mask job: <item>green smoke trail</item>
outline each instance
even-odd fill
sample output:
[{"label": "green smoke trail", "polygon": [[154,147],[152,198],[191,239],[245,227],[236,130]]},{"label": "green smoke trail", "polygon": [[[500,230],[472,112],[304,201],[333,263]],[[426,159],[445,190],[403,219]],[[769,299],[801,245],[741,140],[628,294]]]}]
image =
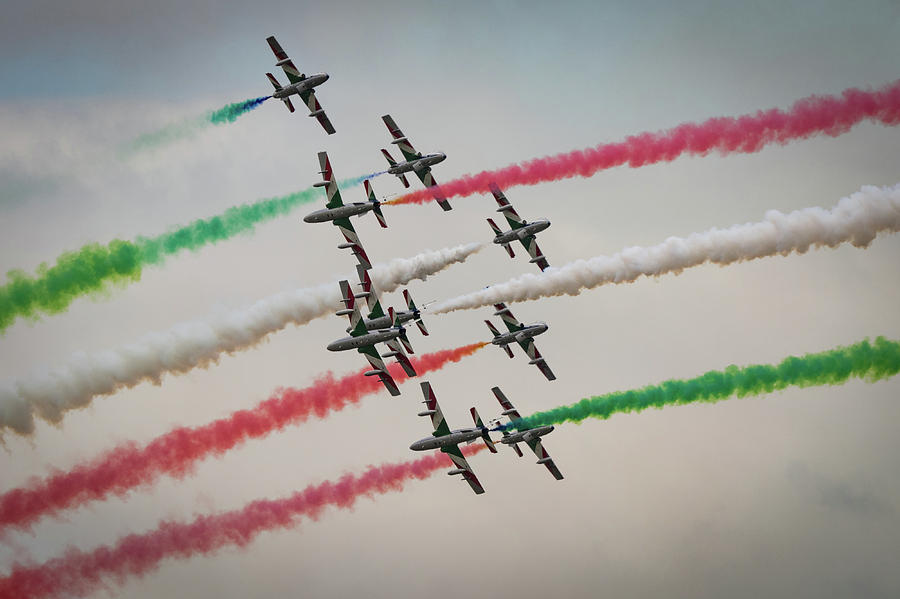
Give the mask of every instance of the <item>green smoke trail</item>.
[{"label": "green smoke trail", "polygon": [[710,371],[693,379],[672,380],[634,390],[615,392],[583,399],[577,403],[536,413],[500,427],[523,429],[535,426],[567,422],[579,422],[588,418],[607,419],[615,413],[639,412],[645,409],[702,402],[713,403],[735,396],[739,398],[754,396],[787,388],[842,384],[852,377],[874,382],[900,373],[900,343],[879,337],[872,344],[867,340],[852,345],[818,353],[807,354],[801,357],[789,357],[776,365],[730,366],[720,371]]},{"label": "green smoke trail", "polygon": [[[4,331],[19,317],[35,321],[41,313],[56,314],[65,311],[75,298],[85,295],[106,296],[112,287],[126,285],[139,280],[144,266],[161,264],[166,258],[184,250],[195,251],[205,246],[226,240],[239,234],[252,232],[256,225],[289,213],[297,207],[324,197],[324,192],[318,188],[311,188],[290,194],[233,207],[214,217],[196,220],[184,226],[154,237],[140,237],[132,241],[116,239],[105,245],[93,243],[60,255],[53,265],[41,264],[32,276],[18,269],[7,272],[8,282],[0,288],[0,334]],[[347,188],[359,184],[366,177],[355,177],[339,182],[340,186]]]},{"label": "green smoke trail", "polygon": [[168,126],[158,130],[141,135],[123,148],[126,155],[134,154],[143,150],[157,148],[195,135],[208,126],[235,122],[238,117],[254,109],[272,96],[265,96],[229,104],[219,109],[210,111],[201,116],[185,120]]}]

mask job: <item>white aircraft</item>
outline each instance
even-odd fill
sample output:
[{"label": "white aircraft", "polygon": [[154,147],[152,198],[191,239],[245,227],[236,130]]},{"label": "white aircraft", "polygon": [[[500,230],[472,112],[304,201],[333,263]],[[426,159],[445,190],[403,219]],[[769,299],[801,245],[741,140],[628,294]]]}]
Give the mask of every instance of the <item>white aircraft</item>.
[{"label": "white aircraft", "polygon": [[410,445],[410,450],[419,451],[438,449],[448,455],[457,467],[447,473],[451,475],[461,475],[471,487],[476,494],[484,494],[484,489],[463,455],[459,447],[460,443],[471,443],[481,438],[492,453],[497,453],[496,449],[489,435],[489,430],[483,423],[475,408],[469,409],[476,427],[461,429],[451,430],[445,420],[429,382],[422,382],[421,387],[425,398],[426,410],[417,415],[422,416],[430,416],[434,430],[433,434]]},{"label": "white aircraft", "polygon": [[[426,187],[430,188],[438,185],[431,173],[431,166],[446,160],[446,154],[439,152],[425,155],[415,150],[411,143],[398,127],[390,115],[383,115],[383,120],[394,139],[391,143],[397,145],[405,161],[397,163],[386,149],[380,150],[390,165],[387,172],[398,177],[407,189],[410,185],[404,174],[412,171],[422,182]],[[451,205],[439,191],[435,190],[432,194],[443,210],[448,211],[452,209]]]},{"label": "white aircraft", "polygon": [[337,226],[353,229],[348,218],[355,216],[361,216],[369,212],[374,214],[382,228],[388,228],[381,209],[381,202],[376,199],[371,183],[368,179],[363,182],[368,201],[343,204],[337,183],[333,180],[333,175],[328,157],[326,152],[320,152],[318,156],[323,180],[313,184],[314,187],[325,187],[327,199],[326,208],[314,211],[304,217],[303,221],[308,223],[331,222]]},{"label": "white aircraft", "polygon": [[525,351],[530,360],[529,364],[536,365],[548,380],[555,381],[556,377],[534,344],[533,338],[547,331],[549,327],[546,323],[542,322],[525,325],[518,321],[504,303],[493,304],[496,310],[493,316],[500,316],[510,332],[501,334],[489,320],[484,321],[494,336],[491,343],[504,349],[510,358],[514,357],[510,345],[515,342]]},{"label": "white aircraft", "polygon": [[[523,454],[517,443],[522,442],[527,444],[538,458],[537,464],[543,464],[558,481],[564,478],[548,453],[543,447],[540,437],[550,433],[554,430],[554,426],[548,425],[510,432],[501,428],[503,436],[500,442],[512,447],[520,458]],[[494,386],[492,390],[503,409],[502,415],[507,416],[512,422],[522,417],[499,388]]]},{"label": "white aircraft", "polygon": [[282,100],[291,113],[295,110],[290,99],[290,95],[298,95],[310,111],[309,117],[316,117],[328,134],[335,134],[335,129],[316,98],[314,88],[322,84],[329,79],[329,75],[325,73],[317,73],[307,76],[299,71],[284,51],[274,36],[266,38],[278,61],[275,66],[281,66],[289,81],[287,86],[282,87],[273,74],[265,73],[275,89],[272,97]]},{"label": "white aircraft", "polygon": [[[363,292],[354,295],[355,298],[365,297],[369,310],[369,315],[362,320],[367,330],[382,329],[390,327],[391,323],[389,315],[383,309],[379,296],[372,283],[368,270],[357,264],[357,270]],[[421,316],[421,312],[416,306],[409,291],[404,288],[403,295],[408,309],[403,311],[394,311],[395,318],[401,325],[413,320],[421,332],[425,336],[429,335]],[[345,329],[350,333],[351,327]]]},{"label": "white aircraft", "polygon": [[305,216],[303,220],[310,223],[331,221],[340,231],[346,241],[338,245],[338,249],[350,249],[357,259],[360,266],[368,270],[372,265],[350,220],[350,216],[355,214],[360,215],[371,210],[383,228],[387,226],[368,179],[365,184],[369,202],[344,205],[326,152],[320,152],[318,155],[323,181],[314,183],[313,187],[325,187],[327,201],[325,209],[316,211]]},{"label": "white aircraft", "polygon": [[549,263],[538,246],[535,239],[536,234],[548,228],[551,224],[549,220],[545,219],[529,222],[520,217],[497,185],[491,182],[490,188],[499,206],[497,211],[503,213],[511,229],[503,232],[490,217],[487,220],[495,234],[493,243],[501,245],[505,248],[511,258],[514,258],[514,253],[510,243],[517,240],[521,242],[531,257],[530,263],[536,263],[542,271],[549,267]]},{"label": "white aircraft", "polygon": [[[411,353],[413,351],[405,330],[399,322],[392,308],[388,311],[390,326],[383,329],[368,330],[365,325],[355,298],[348,281],[344,280],[340,282],[343,303],[346,307],[336,313],[339,315],[348,315],[351,323],[350,336],[334,341],[327,346],[328,351],[344,351],[354,349],[366,357],[373,369],[363,374],[367,376],[378,376],[393,397],[400,395],[400,391],[383,362],[382,357],[395,357],[408,377],[416,376],[416,372],[405,352],[404,348]],[[377,343],[385,343],[390,351],[382,356],[376,347]]]}]

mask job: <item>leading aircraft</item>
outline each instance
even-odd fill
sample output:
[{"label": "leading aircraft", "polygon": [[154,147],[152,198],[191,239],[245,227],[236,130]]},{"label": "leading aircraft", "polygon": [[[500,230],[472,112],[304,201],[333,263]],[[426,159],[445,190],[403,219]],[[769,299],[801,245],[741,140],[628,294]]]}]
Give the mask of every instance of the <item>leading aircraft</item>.
[{"label": "leading aircraft", "polygon": [[335,133],[335,129],[316,98],[314,88],[322,84],[329,79],[329,75],[325,73],[317,73],[309,75],[304,74],[299,71],[284,51],[274,36],[269,36],[267,41],[278,61],[275,66],[281,66],[289,81],[287,86],[282,87],[273,74],[265,73],[275,89],[272,97],[282,100],[291,113],[295,110],[290,99],[290,95],[298,95],[310,111],[309,117],[315,117],[329,135]]},{"label": "leading aircraft", "polygon": [[535,235],[549,227],[551,223],[546,218],[530,222],[521,218],[516,212],[503,193],[496,184],[492,183],[489,186],[499,206],[497,211],[503,213],[511,229],[503,232],[490,217],[487,220],[495,234],[493,243],[501,245],[505,248],[511,258],[514,258],[514,253],[510,243],[517,240],[521,242],[531,257],[530,263],[536,263],[542,271],[549,267],[549,263],[536,243]]},{"label": "leading aircraft", "polygon": [[428,381],[420,383],[425,398],[426,410],[417,415],[422,416],[430,416],[434,430],[433,434],[410,445],[410,449],[418,451],[437,449],[448,455],[457,467],[447,473],[451,475],[461,475],[476,494],[484,494],[484,489],[463,455],[459,447],[459,443],[471,443],[481,438],[492,453],[498,453],[490,437],[488,428],[484,425],[476,409],[472,407],[470,411],[476,427],[451,430],[445,420],[430,384]]},{"label": "leading aircraft", "polygon": [[539,322],[525,325],[516,319],[504,303],[493,304],[496,310],[493,316],[500,316],[509,331],[502,334],[497,330],[490,320],[484,320],[493,335],[491,343],[504,349],[510,358],[514,357],[510,345],[517,342],[530,359],[529,364],[536,365],[548,380],[555,381],[556,377],[534,344],[533,338],[547,331],[549,327],[545,322]]},{"label": "leading aircraft", "polygon": [[[327,346],[328,351],[343,351],[355,349],[366,357],[373,369],[366,372],[364,376],[378,376],[393,397],[400,395],[400,391],[383,362],[382,357],[394,357],[400,364],[405,373],[410,377],[416,376],[416,372],[404,350],[412,352],[412,348],[404,330],[391,307],[388,312],[390,326],[383,329],[368,330],[362,317],[356,298],[352,292],[348,281],[344,280],[339,283],[345,308],[337,312],[338,315],[348,315],[351,323],[350,336],[334,341]],[[376,347],[377,343],[385,343],[390,351],[382,356]]]},{"label": "leading aircraft", "polygon": [[356,257],[359,265],[366,269],[372,268],[372,264],[368,257],[350,220],[350,216],[363,214],[370,211],[374,214],[383,228],[387,227],[381,209],[368,180],[364,182],[369,201],[364,203],[356,203],[348,205],[343,204],[338,186],[335,180],[330,162],[326,152],[319,152],[318,156],[323,180],[313,184],[314,187],[325,187],[327,201],[325,209],[316,211],[305,216],[303,220],[309,223],[330,221],[340,230],[346,241],[338,245],[338,249],[350,249]]},{"label": "leading aircraft", "polygon": [[[425,155],[415,150],[411,143],[398,127],[390,115],[383,115],[382,118],[394,139],[391,143],[397,145],[405,160],[399,163],[395,161],[389,152],[385,149],[380,150],[390,165],[387,172],[398,177],[407,189],[410,185],[404,173],[414,172],[426,187],[430,188],[438,185],[431,173],[431,166],[443,162],[446,158],[446,154],[439,152]],[[433,196],[444,211],[448,211],[452,209],[448,201],[438,190],[433,190]]]},{"label": "leading aircraft", "polygon": [[[548,453],[543,447],[540,437],[550,433],[554,430],[553,424],[525,429],[517,430],[512,433],[502,428],[503,438],[499,441],[513,448],[519,457],[523,457],[523,453],[517,444],[522,441],[527,444],[538,458],[537,464],[543,464],[558,481],[564,478]],[[519,413],[499,388],[495,386],[491,389],[503,409],[502,415],[507,416],[511,422],[521,418]]]}]

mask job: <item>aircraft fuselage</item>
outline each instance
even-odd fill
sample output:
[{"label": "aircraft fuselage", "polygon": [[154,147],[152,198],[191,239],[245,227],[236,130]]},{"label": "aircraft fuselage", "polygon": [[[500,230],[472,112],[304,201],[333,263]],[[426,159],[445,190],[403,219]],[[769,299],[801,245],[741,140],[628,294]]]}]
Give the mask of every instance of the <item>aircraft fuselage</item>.
[{"label": "aircraft fuselage", "polygon": [[519,240],[531,235],[535,235],[540,232],[548,228],[551,224],[549,220],[543,219],[530,222],[519,228],[507,231],[495,236],[493,243],[498,244],[504,244]]},{"label": "aircraft fuselage", "polygon": [[555,427],[552,425],[547,425],[511,433],[505,436],[500,440],[502,443],[510,445],[521,442],[526,442],[544,435],[548,434],[553,431]]},{"label": "aircraft fuselage", "polygon": [[522,342],[529,338],[532,338],[547,331],[549,327],[546,323],[535,323],[527,326],[518,331],[505,333],[493,338],[491,344],[502,346],[517,342]]},{"label": "aircraft fuselage", "polygon": [[449,445],[456,445],[482,438],[483,432],[481,428],[467,428],[454,430],[449,434],[441,436],[430,436],[419,440],[410,445],[410,449],[416,451],[422,451],[436,449]]},{"label": "aircraft fuselage", "polygon": [[[385,315],[381,317],[373,319],[363,319],[367,330],[385,329],[392,326],[389,315]],[[414,311],[403,311],[395,313],[398,322],[402,324],[419,317],[419,310]],[[351,327],[345,329],[349,332]]]},{"label": "aircraft fuselage", "polygon": [[[317,210],[305,216],[302,221],[309,223],[315,223],[332,221],[339,218],[344,218],[358,215],[362,215],[374,209],[376,204],[372,202],[358,202],[334,208],[328,209],[328,208]],[[387,326],[391,326],[389,322]]]},{"label": "aircraft fuselage", "polygon": [[350,336],[334,341],[327,346],[328,351],[345,351],[373,345],[398,338],[405,330],[397,327],[384,330],[371,331],[365,334],[356,337]]},{"label": "aircraft fuselage", "polygon": [[396,175],[402,174],[407,172],[427,170],[431,166],[435,165],[445,160],[446,156],[443,152],[436,153],[425,155],[417,159],[396,164],[388,169],[388,173]]},{"label": "aircraft fuselage", "polygon": [[274,98],[281,99],[285,99],[292,95],[296,95],[310,90],[322,84],[329,79],[328,73],[315,73],[298,82],[283,86],[282,88],[277,90],[272,94]]}]

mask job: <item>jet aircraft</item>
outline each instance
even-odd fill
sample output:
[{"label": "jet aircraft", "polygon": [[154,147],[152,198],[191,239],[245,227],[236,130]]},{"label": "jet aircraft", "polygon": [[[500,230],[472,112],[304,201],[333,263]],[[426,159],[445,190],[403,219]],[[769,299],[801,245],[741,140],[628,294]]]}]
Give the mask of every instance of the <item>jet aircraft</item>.
[{"label": "jet aircraft", "polygon": [[[356,300],[348,281],[344,280],[339,282],[345,308],[337,312],[338,315],[348,315],[351,323],[350,336],[334,341],[327,346],[328,351],[343,351],[355,349],[366,357],[373,369],[363,374],[367,376],[378,376],[392,396],[398,396],[400,391],[383,362],[382,357],[395,357],[408,377],[416,376],[416,372],[404,350],[412,352],[412,348],[406,335],[406,331],[399,322],[392,308],[389,308],[388,315],[390,326],[383,329],[367,330]],[[376,347],[377,343],[385,343],[390,351],[382,356]]]},{"label": "jet aircraft", "polygon": [[383,228],[387,226],[369,181],[365,181],[366,192],[369,197],[369,202],[344,205],[326,152],[319,152],[318,156],[323,180],[315,183],[313,187],[325,187],[327,201],[326,208],[306,215],[303,220],[310,223],[331,221],[341,232],[345,239],[345,243],[338,244],[338,249],[351,249],[362,267],[368,269],[373,267],[350,220],[350,216],[355,214],[361,215],[368,211],[372,211]]},{"label": "jet aircraft", "polygon": [[476,427],[470,428],[451,430],[445,420],[430,384],[428,381],[420,383],[425,398],[426,410],[417,415],[422,416],[430,416],[434,430],[433,434],[410,445],[410,450],[419,451],[438,449],[448,455],[457,467],[447,473],[451,475],[461,475],[471,487],[476,494],[484,494],[484,489],[463,455],[459,447],[459,443],[471,443],[481,438],[492,453],[498,453],[490,437],[488,428],[484,425],[475,407],[469,409]]},{"label": "jet aircraft", "polygon": [[545,219],[529,222],[520,217],[497,185],[491,182],[490,188],[499,206],[497,211],[503,213],[511,229],[505,232],[500,229],[490,217],[487,220],[495,234],[493,243],[501,245],[505,248],[511,258],[514,258],[514,253],[510,243],[519,240],[531,256],[530,263],[536,263],[542,271],[550,265],[538,246],[535,239],[536,234],[550,227],[550,221]]},{"label": "jet aircraft", "polygon": [[[382,118],[394,139],[391,143],[397,145],[405,161],[397,163],[386,149],[380,150],[390,165],[387,172],[398,177],[407,189],[410,185],[404,173],[412,172],[419,178],[426,187],[430,188],[438,185],[431,172],[431,166],[446,160],[446,154],[439,152],[425,155],[415,150],[411,143],[398,127],[390,115],[384,115]],[[433,196],[445,212],[453,209],[448,201],[438,190],[433,190]]]},{"label": "jet aircraft", "polygon": [[535,346],[533,338],[547,331],[549,327],[546,323],[542,322],[525,325],[516,319],[504,303],[493,304],[496,310],[493,316],[500,316],[509,331],[501,334],[489,320],[484,321],[494,336],[491,343],[504,349],[510,358],[514,357],[510,345],[517,342],[530,359],[529,364],[533,364],[551,381],[556,379],[554,374]]},{"label": "jet aircraft", "polygon": [[[523,457],[523,453],[517,444],[522,441],[527,444],[538,458],[537,464],[543,464],[558,481],[564,478],[548,453],[543,447],[540,437],[550,433],[554,430],[553,424],[510,432],[501,428],[503,436],[500,442],[513,448],[519,457]],[[509,417],[510,421],[518,420],[522,417],[499,388],[495,386],[492,390],[503,409],[502,415]]]},{"label": "jet aircraft", "polygon": [[[384,311],[377,291],[373,285],[368,270],[357,264],[357,270],[362,290],[359,294],[355,294],[356,298],[365,297],[369,310],[368,316],[363,320],[367,330],[382,329],[390,327],[391,323],[389,315]],[[425,337],[429,334],[422,320],[421,312],[416,306],[409,291],[404,289],[402,294],[409,310],[395,311],[395,318],[401,325],[413,320],[421,332]],[[352,327],[348,327],[346,332],[350,332]]]},{"label": "jet aircraft", "polygon": [[310,111],[309,117],[315,117],[328,134],[335,134],[335,129],[316,98],[314,88],[322,84],[329,79],[329,75],[325,73],[317,73],[309,75],[304,74],[299,71],[284,51],[274,36],[266,38],[278,61],[275,66],[281,66],[289,81],[287,86],[282,87],[273,74],[265,73],[275,89],[272,97],[282,100],[289,111],[294,112],[294,107],[290,99],[290,95],[298,95]]}]

